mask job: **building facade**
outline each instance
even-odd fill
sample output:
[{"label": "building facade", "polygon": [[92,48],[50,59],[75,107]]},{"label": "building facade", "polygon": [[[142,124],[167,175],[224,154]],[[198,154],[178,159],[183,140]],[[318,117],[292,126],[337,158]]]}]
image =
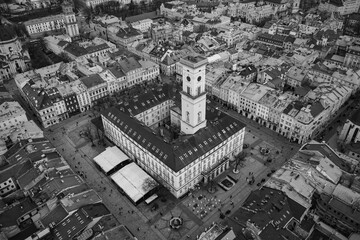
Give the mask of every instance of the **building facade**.
[{"label": "building facade", "polygon": [[28,51],[22,48],[21,44],[15,32],[11,28],[10,26],[5,25],[1,25],[0,30],[2,34],[0,34],[0,82],[7,79],[11,78],[14,74],[23,72],[28,70],[31,66],[30,57]]},{"label": "building facade", "polygon": [[101,115],[104,127],[105,136],[117,145],[129,156],[139,164],[143,169],[149,173],[165,186],[174,196],[179,197],[184,195],[198,183],[202,181],[206,184],[214,178],[226,170],[229,166],[229,160],[242,151],[245,131],[245,126],[235,119],[227,115],[221,115],[218,119],[211,121],[207,121],[206,117],[205,76],[206,59],[201,57],[187,57],[181,61],[184,66],[183,75],[183,90],[181,94],[184,108],[178,115],[186,115],[184,116],[176,116],[181,119],[181,131],[188,134],[186,138],[182,138],[169,140],[150,132],[140,123],[120,109],[115,108],[109,109]]}]

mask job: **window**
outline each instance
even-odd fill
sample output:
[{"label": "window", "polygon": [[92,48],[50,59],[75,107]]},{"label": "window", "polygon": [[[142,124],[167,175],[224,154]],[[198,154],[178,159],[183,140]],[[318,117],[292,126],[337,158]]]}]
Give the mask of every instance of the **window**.
[{"label": "window", "polygon": [[186,115],[186,122],[188,122],[189,124],[190,120],[190,114],[187,110]]},{"label": "window", "polygon": [[190,96],[191,92],[190,87],[187,87],[187,92]]},{"label": "window", "polygon": [[201,87],[198,87],[197,91],[197,95],[200,95],[201,93]]},{"label": "window", "polygon": [[198,123],[201,123],[202,119],[202,114],[200,110],[198,113]]}]

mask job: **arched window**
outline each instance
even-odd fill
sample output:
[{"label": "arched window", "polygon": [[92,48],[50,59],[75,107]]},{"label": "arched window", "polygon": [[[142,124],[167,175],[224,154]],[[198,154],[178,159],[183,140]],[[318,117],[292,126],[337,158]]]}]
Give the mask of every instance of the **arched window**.
[{"label": "arched window", "polygon": [[190,114],[187,110],[186,115],[186,122],[188,122],[189,124],[190,120]]},{"label": "arched window", "polygon": [[199,124],[202,120],[202,114],[200,110],[198,113],[198,122]]}]

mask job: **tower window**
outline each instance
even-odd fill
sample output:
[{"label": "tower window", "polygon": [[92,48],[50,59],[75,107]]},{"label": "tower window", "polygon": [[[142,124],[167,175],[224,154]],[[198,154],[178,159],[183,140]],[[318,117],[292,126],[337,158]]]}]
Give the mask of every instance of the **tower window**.
[{"label": "tower window", "polygon": [[189,81],[190,83],[191,79],[188,75],[186,79],[188,80],[186,81]]},{"label": "tower window", "polygon": [[202,119],[202,114],[200,110],[198,113],[198,123],[201,123]]},{"label": "tower window", "polygon": [[191,92],[190,87],[187,87],[187,92],[190,96]]},{"label": "tower window", "polygon": [[186,122],[188,122],[189,124],[190,120],[190,114],[187,110],[186,115]]},{"label": "tower window", "polygon": [[200,75],[197,79],[200,83],[201,80],[201,77]]},{"label": "tower window", "polygon": [[197,92],[198,95],[202,94],[201,93],[201,87],[198,87]]}]

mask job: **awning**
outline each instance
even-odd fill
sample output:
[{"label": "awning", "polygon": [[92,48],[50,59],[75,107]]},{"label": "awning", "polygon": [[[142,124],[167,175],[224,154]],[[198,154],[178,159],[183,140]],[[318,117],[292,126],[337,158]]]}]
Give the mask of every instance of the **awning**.
[{"label": "awning", "polygon": [[145,200],[146,204],[149,204],[153,201],[158,198],[158,195],[157,194],[153,194],[153,195],[149,197],[149,198]]}]

